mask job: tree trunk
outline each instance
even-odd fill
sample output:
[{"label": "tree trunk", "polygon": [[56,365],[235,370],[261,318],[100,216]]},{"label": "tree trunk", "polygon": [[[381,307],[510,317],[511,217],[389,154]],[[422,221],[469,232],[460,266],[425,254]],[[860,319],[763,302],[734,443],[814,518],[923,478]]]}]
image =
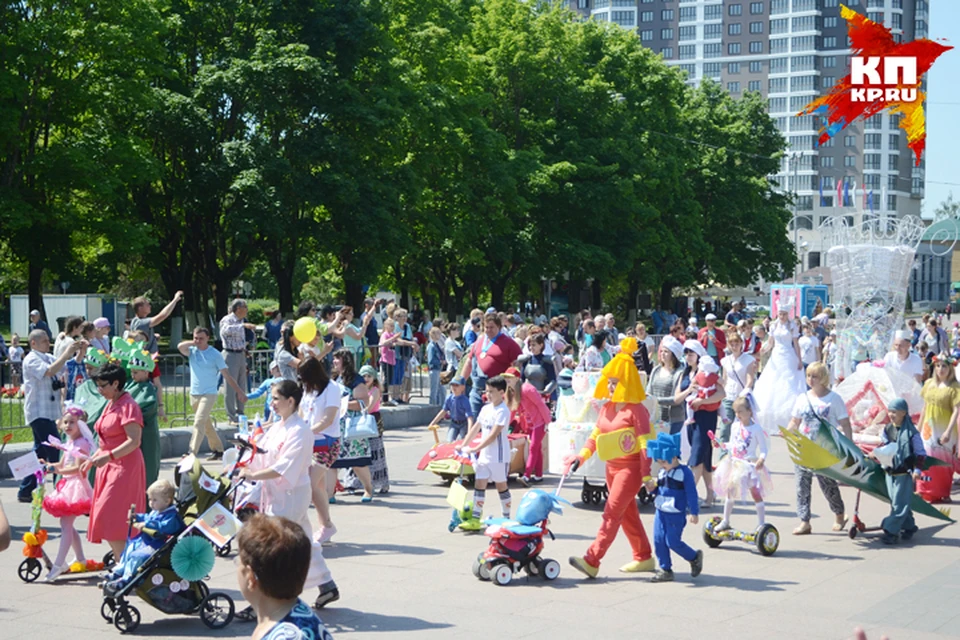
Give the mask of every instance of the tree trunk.
[{"label": "tree trunk", "polygon": [[28,264],[28,297],[30,310],[39,310],[42,319],[46,320],[55,336],[57,332],[52,325],[51,320],[46,318],[45,310],[42,293],[42,277],[44,269],[42,263],[38,260],[30,260]]},{"label": "tree trunk", "polygon": [[219,319],[227,315],[230,299],[232,278],[230,278],[221,272],[214,275],[213,280],[214,308],[214,321],[219,323]]},{"label": "tree trunk", "polygon": [[592,302],[591,306],[595,311],[599,311],[602,307],[601,285],[599,279],[594,279],[592,283]]},{"label": "tree trunk", "polygon": [[665,282],[661,286],[659,294],[659,304],[660,308],[668,312],[672,310],[672,294],[673,284],[669,282]]},{"label": "tree trunk", "polygon": [[507,282],[510,278],[505,278],[501,279],[496,279],[490,282],[491,296],[491,305],[499,311],[503,310],[504,295]]},{"label": "tree trunk", "polygon": [[628,287],[627,299],[626,303],[627,317],[631,324],[635,323],[639,315],[639,311],[637,308],[637,300],[639,292],[639,282],[636,280],[630,280]]},{"label": "tree trunk", "polygon": [[451,302],[454,315],[450,318],[452,319],[459,316],[467,317],[469,310],[466,305],[466,298],[467,288],[465,284],[458,284],[458,280],[455,276],[452,283],[453,293],[453,298]]},{"label": "tree trunk", "polygon": [[345,275],[344,278],[345,300],[345,304],[353,308],[355,316],[358,317],[363,311],[357,312],[364,308],[364,304],[363,283]]},{"label": "tree trunk", "polygon": [[296,265],[296,243],[294,242],[293,249],[286,248],[286,251],[279,251],[275,245],[268,256],[268,264],[277,284],[279,309],[284,315],[292,315],[294,309],[293,296],[293,284]]}]

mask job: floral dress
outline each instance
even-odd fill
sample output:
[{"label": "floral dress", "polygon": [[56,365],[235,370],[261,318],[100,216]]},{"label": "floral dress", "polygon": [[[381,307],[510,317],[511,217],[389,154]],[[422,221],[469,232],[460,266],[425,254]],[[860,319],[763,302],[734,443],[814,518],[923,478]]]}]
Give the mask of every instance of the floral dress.
[{"label": "floral dress", "polygon": [[315,614],[310,607],[299,599],[292,609],[280,622],[275,625],[263,636],[263,640],[333,640],[333,636],[329,633],[322,622]]},{"label": "floral dress", "polygon": [[[357,410],[347,410],[341,418],[340,429],[341,437],[339,457],[331,468],[343,469],[347,468],[371,466],[372,462],[371,449],[369,440],[365,438],[347,440],[343,437],[346,432],[346,421],[348,417],[358,417],[361,412]],[[351,401],[354,401],[354,391],[356,387],[363,383],[363,378],[356,374],[349,385],[343,385],[343,396]]]}]

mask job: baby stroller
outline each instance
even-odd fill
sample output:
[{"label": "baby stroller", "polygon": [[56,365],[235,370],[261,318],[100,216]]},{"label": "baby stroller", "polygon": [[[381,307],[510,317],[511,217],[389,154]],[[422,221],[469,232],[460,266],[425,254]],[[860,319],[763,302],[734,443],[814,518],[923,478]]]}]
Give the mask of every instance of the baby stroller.
[{"label": "baby stroller", "polygon": [[475,577],[484,581],[490,581],[499,586],[506,586],[512,581],[514,574],[524,570],[530,577],[540,577],[548,581],[556,579],[560,572],[560,563],[553,559],[544,558],[540,555],[544,548],[544,536],[556,539],[548,527],[548,517],[551,512],[562,513],[562,505],[569,502],[559,497],[559,486],[556,494],[549,494],[539,489],[530,490],[523,497],[518,508],[516,520],[501,518],[490,518],[486,521],[488,525],[485,533],[491,540],[486,550],[478,555],[473,564],[472,570]]},{"label": "baby stroller", "polygon": [[[180,489],[176,508],[186,527],[181,533],[170,537],[138,567],[132,578],[115,591],[105,585],[101,616],[123,633],[133,632],[141,622],[140,611],[127,601],[134,593],[150,605],[167,614],[199,615],[204,624],[213,629],[223,628],[232,621],[235,611],[234,601],[227,593],[210,591],[204,580],[215,563],[215,549],[228,545],[241,525],[229,510],[230,498],[240,484],[231,482],[241,465],[235,465],[229,478],[211,477],[196,460],[178,469],[175,478]],[[209,522],[213,522],[215,530],[210,532]],[[205,536],[218,541],[214,545]]]}]

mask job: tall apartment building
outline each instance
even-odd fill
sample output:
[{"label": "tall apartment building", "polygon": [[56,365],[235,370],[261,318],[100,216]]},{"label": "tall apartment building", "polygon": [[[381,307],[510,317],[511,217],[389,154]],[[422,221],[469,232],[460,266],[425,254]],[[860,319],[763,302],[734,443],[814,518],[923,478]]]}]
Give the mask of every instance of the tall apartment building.
[{"label": "tall apartment building", "polygon": [[[797,232],[798,254],[801,259],[800,272],[819,266],[830,240],[821,236],[817,227],[829,216],[847,216],[850,224],[860,224],[872,201],[873,217],[919,215],[924,185],[924,165],[917,166],[896,117],[885,113],[852,124],[822,147],[815,146],[819,127],[819,117],[795,115],[816,97],[823,94],[849,72],[849,48],[846,23],[839,15],[840,0],[569,0],[571,8],[592,19],[612,22],[637,32],[643,44],[660,54],[668,64],[681,67],[692,85],[710,77],[736,97],[748,91],[761,92],[767,99],[770,113],[791,146],[775,179],[782,187],[797,194]],[[906,41],[928,36],[928,0],[843,0],[843,4],[892,29],[895,39]],[[841,207],[837,197],[837,182],[848,185],[849,193]],[[864,187],[873,194],[865,204]]]}]

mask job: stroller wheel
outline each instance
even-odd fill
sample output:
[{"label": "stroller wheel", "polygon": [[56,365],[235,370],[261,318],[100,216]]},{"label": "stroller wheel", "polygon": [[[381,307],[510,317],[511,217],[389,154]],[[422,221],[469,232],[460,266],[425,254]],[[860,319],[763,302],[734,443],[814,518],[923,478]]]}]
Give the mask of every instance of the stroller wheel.
[{"label": "stroller wheel", "polygon": [[535,577],[540,576],[542,572],[542,560],[539,556],[530,560],[526,565],[526,570],[529,575]]},{"label": "stroller wheel", "polygon": [[581,495],[581,502],[585,504],[589,504],[591,502],[590,497],[590,493],[587,489],[583,489]]},{"label": "stroller wheel", "polygon": [[234,617],[235,611],[235,604],[231,597],[224,593],[220,592],[214,592],[209,594],[201,606],[200,611],[200,617],[206,626],[212,629],[219,629],[228,625]]},{"label": "stroller wheel", "polygon": [[123,604],[118,607],[114,613],[113,620],[114,625],[120,632],[124,634],[132,632],[140,625],[141,619],[140,613],[137,608],[129,605]]},{"label": "stroller wheel", "polygon": [[231,553],[232,549],[232,542],[227,542],[224,546],[220,547],[215,547],[216,555],[220,557],[227,557]]},{"label": "stroller wheel", "polygon": [[31,583],[35,581],[40,575],[42,568],[40,561],[35,558],[26,558],[20,563],[18,570],[18,575],[24,582]]},{"label": "stroller wheel", "polygon": [[542,560],[539,566],[540,573],[545,580],[551,581],[557,578],[560,573],[560,565],[555,559],[545,559],[547,560]]},{"label": "stroller wheel", "polygon": [[108,624],[113,622],[114,612],[116,608],[113,599],[104,599],[101,606],[100,611],[101,616]]},{"label": "stroller wheel", "polygon": [[202,581],[199,581],[195,583],[198,590],[200,596],[199,601],[200,599],[201,605],[208,597],[210,592],[208,587],[206,583]]},{"label": "stroller wheel", "polygon": [[102,561],[105,569],[111,569],[115,564],[115,559],[113,551],[108,551],[104,556]]}]

